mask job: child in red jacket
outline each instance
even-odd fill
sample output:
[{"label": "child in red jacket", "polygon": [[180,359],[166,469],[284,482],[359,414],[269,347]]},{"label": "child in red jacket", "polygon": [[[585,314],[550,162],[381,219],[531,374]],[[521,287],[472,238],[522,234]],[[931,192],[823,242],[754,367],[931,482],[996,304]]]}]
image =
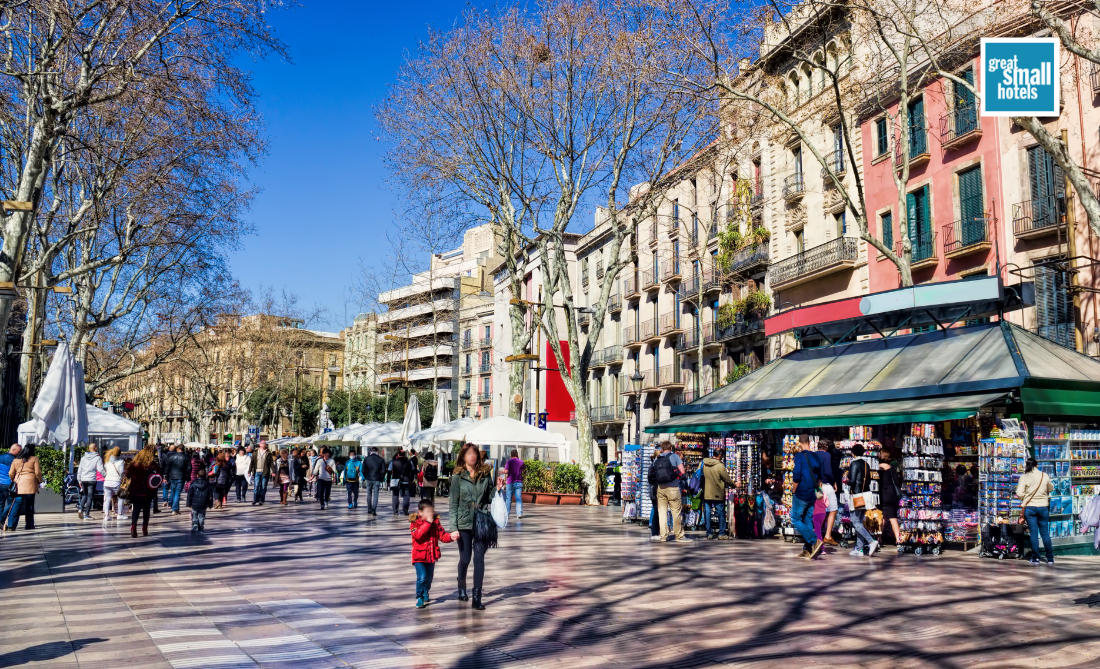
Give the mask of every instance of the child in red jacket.
[{"label": "child in red jacket", "polygon": [[453,541],[452,536],[444,530],[439,518],[435,516],[433,503],[429,500],[420,500],[418,507],[418,513],[410,515],[410,528],[412,536],[412,560],[417,576],[417,608],[423,608],[429,603],[429,593],[434,574],[435,562],[440,558],[441,552],[439,542],[448,543]]}]

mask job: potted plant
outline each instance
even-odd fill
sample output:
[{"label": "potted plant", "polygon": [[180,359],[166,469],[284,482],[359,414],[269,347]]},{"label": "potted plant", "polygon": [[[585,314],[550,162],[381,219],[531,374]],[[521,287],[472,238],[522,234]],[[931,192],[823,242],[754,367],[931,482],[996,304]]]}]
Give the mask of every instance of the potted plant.
[{"label": "potted plant", "polygon": [[569,463],[563,463],[555,467],[553,471],[553,490],[559,494],[559,504],[578,505],[582,503],[582,492],[584,484],[584,474],[580,466]]},{"label": "potted plant", "polygon": [[547,463],[536,460],[525,461],[522,471],[523,487],[523,501],[538,504],[558,504],[558,495],[551,493],[552,481],[552,469]]}]

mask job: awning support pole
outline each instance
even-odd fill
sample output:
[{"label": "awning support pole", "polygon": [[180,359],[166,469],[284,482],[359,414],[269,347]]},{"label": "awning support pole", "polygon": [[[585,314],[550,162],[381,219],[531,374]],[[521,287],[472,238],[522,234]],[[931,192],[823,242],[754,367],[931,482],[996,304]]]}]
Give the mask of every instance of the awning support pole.
[{"label": "awning support pole", "polygon": [[928,311],[927,310],[923,310],[926,315],[928,315],[939,328],[945,330],[944,326]]},{"label": "awning support pole", "polygon": [[870,319],[865,319],[865,323],[873,329],[883,339],[887,338],[873,323]]},{"label": "awning support pole", "polygon": [[899,331],[909,323],[912,318],[912,313],[907,318],[892,331],[888,337],[892,337]]},{"label": "awning support pole", "polygon": [[948,329],[953,326],[968,315],[971,311],[973,307],[967,307],[967,309],[958,317],[948,325],[946,329]]}]

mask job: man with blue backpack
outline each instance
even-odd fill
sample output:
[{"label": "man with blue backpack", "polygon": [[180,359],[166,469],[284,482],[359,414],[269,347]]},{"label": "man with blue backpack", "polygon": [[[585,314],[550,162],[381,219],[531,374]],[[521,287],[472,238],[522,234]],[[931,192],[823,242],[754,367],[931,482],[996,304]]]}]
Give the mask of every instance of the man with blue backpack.
[{"label": "man with blue backpack", "polygon": [[357,508],[360,483],[360,478],[362,466],[362,461],[357,452],[353,449],[350,454],[344,468],[346,489],[349,509]]}]

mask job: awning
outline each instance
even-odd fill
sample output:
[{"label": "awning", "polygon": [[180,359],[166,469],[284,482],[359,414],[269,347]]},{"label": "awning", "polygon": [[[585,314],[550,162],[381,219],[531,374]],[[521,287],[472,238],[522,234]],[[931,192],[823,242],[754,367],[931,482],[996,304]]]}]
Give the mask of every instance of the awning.
[{"label": "awning", "polygon": [[705,413],[681,414],[647,427],[645,431],[651,433],[687,432],[691,433],[770,429],[832,427],[914,422],[932,422],[961,419],[974,415],[982,407],[997,401],[1005,396],[1005,392],[994,392],[941,397],[878,402],[845,403],[828,406],[813,406]]}]

